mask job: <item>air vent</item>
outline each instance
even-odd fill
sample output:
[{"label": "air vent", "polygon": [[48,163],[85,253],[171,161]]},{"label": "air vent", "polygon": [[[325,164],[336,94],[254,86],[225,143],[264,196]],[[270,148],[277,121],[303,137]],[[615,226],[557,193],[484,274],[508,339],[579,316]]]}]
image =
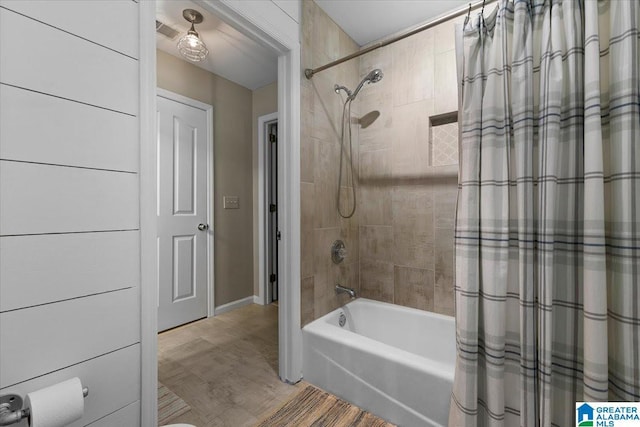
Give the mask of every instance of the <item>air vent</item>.
[{"label": "air vent", "polygon": [[173,40],[174,39],[179,35],[179,31],[176,30],[163,23],[160,21],[156,20],[156,31],[161,34]]}]

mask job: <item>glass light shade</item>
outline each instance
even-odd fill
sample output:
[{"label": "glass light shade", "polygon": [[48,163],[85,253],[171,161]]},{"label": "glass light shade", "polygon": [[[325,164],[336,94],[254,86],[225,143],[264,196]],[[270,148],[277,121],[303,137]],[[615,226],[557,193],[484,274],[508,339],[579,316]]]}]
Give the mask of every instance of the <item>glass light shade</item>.
[{"label": "glass light shade", "polygon": [[177,46],[180,54],[190,61],[197,62],[201,61],[206,58],[209,52],[206,46],[199,37],[192,25],[192,29],[188,31],[188,33],[179,40]]}]

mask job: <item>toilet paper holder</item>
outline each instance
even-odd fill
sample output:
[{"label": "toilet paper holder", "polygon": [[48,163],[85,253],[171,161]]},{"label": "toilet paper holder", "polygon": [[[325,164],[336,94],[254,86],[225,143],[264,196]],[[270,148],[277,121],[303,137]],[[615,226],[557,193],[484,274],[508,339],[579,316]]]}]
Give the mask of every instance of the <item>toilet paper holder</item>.
[{"label": "toilet paper holder", "polygon": [[[18,423],[23,419],[29,417],[29,408],[22,409],[23,404],[23,400],[21,396],[14,394],[9,394],[0,396],[0,426],[6,426]],[[85,398],[89,395],[89,390],[87,387],[83,387],[82,391]]]}]

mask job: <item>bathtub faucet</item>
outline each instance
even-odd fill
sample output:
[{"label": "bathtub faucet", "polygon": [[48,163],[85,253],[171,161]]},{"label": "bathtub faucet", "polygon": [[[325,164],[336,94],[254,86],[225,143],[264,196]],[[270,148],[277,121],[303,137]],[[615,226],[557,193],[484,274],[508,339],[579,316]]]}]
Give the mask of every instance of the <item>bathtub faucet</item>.
[{"label": "bathtub faucet", "polygon": [[342,286],[338,283],[335,288],[336,293],[339,294],[344,293],[349,294],[349,295],[351,299],[355,299],[357,297],[356,292],[354,289]]}]

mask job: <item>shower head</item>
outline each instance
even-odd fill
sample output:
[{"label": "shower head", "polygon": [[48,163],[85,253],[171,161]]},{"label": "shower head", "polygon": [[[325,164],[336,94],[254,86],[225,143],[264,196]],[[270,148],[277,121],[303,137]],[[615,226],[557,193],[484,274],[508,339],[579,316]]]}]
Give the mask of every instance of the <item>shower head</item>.
[{"label": "shower head", "polygon": [[382,79],[383,75],[382,71],[379,69],[374,69],[366,75],[360,83],[349,97],[352,100],[354,100],[359,92],[361,90],[365,83],[377,83]]},{"label": "shower head", "polygon": [[383,77],[383,72],[379,69],[375,69],[369,73],[366,77],[366,79],[369,79],[371,83],[376,83],[380,81]]},{"label": "shower head", "polygon": [[374,110],[364,115],[364,116],[357,120],[357,123],[362,127],[360,128],[364,129],[368,127],[376,121],[380,115],[380,113],[378,110]]}]

